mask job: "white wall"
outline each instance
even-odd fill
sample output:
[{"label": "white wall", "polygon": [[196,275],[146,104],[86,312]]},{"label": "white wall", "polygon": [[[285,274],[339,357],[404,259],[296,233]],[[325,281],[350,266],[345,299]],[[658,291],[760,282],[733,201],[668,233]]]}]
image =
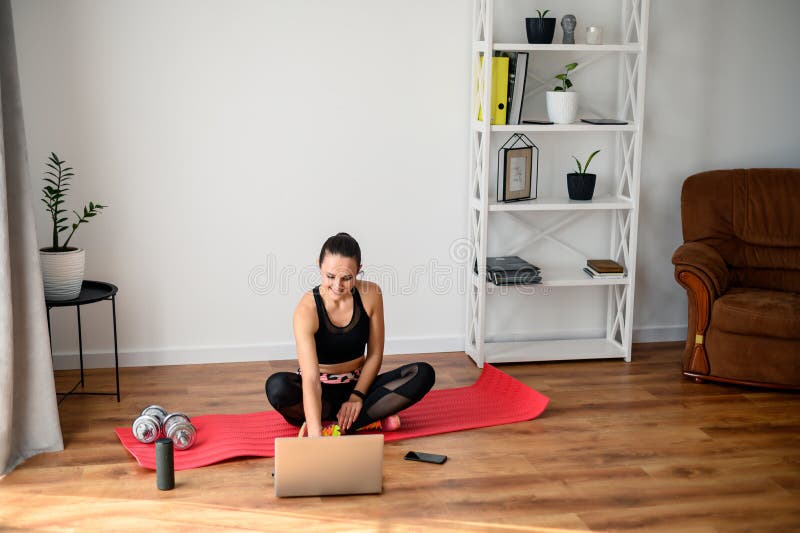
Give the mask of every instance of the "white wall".
[{"label": "white wall", "polygon": [[650,31],[644,142],[635,321],[641,340],[658,339],[665,333],[680,332],[679,339],[684,338],[687,319],[685,293],[674,281],[671,253],[682,243],[680,215],[680,186],[685,178],[694,173],[712,169],[754,167],[800,167],[800,107],[796,103],[800,77],[800,3],[795,0],[716,0],[710,1],[672,0],[668,2],[651,1]]},{"label": "white wall", "polygon": [[[360,241],[368,273],[392,264],[393,272],[380,271],[382,279],[397,278],[396,288],[385,282],[388,352],[463,349],[464,298],[454,290],[438,295],[424,279],[406,296],[413,267],[434,262],[453,268],[448,246],[466,233],[467,120],[470,9],[451,10],[451,2],[420,0],[399,5],[369,1],[257,2],[26,1],[13,3],[33,187],[38,192],[46,154],[55,150],[79,171],[70,195],[72,205],[91,200],[109,205],[105,212],[79,231],[74,242],[87,248],[87,278],[114,281],[120,288],[118,307],[120,346],[126,364],[292,357],[291,315],[300,295],[315,282],[290,271],[289,285],[263,294],[249,285],[250,272],[273,261],[277,269],[312,267],[326,236],[348,230]],[[98,303],[83,309],[86,351],[107,353],[111,347],[110,306]],[[77,339],[74,311],[54,310],[54,348],[57,353],[76,353]],[[42,243],[47,237],[46,217],[37,199],[36,209]]]},{"label": "white wall", "polygon": [[[465,297],[456,277],[441,269],[458,267],[449,247],[465,236],[471,3],[447,1],[373,2],[184,1],[163,2],[16,0],[13,5],[33,188],[38,192],[45,155],[54,150],[79,170],[69,202],[75,209],[92,199],[110,205],[104,214],[80,229],[74,242],[88,249],[87,278],[110,280],[119,285],[118,320],[123,365],[269,359],[293,356],[290,316],[301,293],[316,283],[312,263],[325,236],[347,230],[361,241],[368,278],[382,281],[386,295],[387,353],[459,350],[463,347]],[[683,339],[686,321],[685,295],[673,280],[670,254],[680,242],[679,191],[683,178],[699,170],[741,166],[800,166],[797,106],[790,97],[798,85],[800,2],[652,1],[635,320],[635,340]],[[104,303],[83,308],[85,352],[107,355],[111,347],[110,311]],[[75,315],[59,309],[53,313],[55,353],[76,353]],[[264,287],[266,270],[286,275],[286,287]],[[43,244],[48,234],[46,217],[37,199],[36,211]],[[580,15],[580,1],[558,5]],[[434,287],[434,277],[455,287]],[[59,367],[75,361],[61,356]]]}]

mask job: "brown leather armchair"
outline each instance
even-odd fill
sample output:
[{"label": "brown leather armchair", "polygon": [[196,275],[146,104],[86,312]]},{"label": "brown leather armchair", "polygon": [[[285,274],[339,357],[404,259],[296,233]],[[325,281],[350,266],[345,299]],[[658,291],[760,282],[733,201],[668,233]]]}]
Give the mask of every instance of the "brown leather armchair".
[{"label": "brown leather armchair", "polygon": [[672,258],[677,282],[687,290],[689,312],[688,335],[683,361],[683,375],[700,380],[710,380],[757,386],[800,389],[800,169],[739,169],[704,172],[690,176],[683,184],[681,203],[684,244],[677,249]]}]

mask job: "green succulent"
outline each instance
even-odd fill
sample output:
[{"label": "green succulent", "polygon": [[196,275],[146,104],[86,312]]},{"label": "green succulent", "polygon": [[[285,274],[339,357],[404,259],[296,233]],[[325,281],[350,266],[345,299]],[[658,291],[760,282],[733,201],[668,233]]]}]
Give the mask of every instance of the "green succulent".
[{"label": "green succulent", "polygon": [[555,79],[561,80],[562,84],[554,88],[554,91],[566,91],[573,86],[572,82],[568,79],[568,74],[578,66],[578,62],[575,62],[565,65],[565,72],[555,76]]},{"label": "green succulent", "polygon": [[88,206],[84,206],[82,215],[76,211],[72,210],[77,218],[77,222],[71,224],[72,230],[63,244],[59,246],[59,234],[67,230],[69,226],[64,224],[69,218],[61,216],[67,211],[63,207],[64,200],[69,189],[71,179],[74,175],[72,167],[68,167],[66,161],[60,159],[55,153],[51,153],[47,165],[50,170],[45,171],[45,177],[43,178],[46,183],[42,190],[43,196],[42,201],[51,217],[53,226],[52,235],[52,251],[63,251],[67,249],[70,240],[79,226],[98,214],[107,206],[90,202]]},{"label": "green succulent", "polygon": [[590,163],[595,156],[597,154],[602,150],[598,149],[591,154],[586,161],[585,165],[582,166],[581,163],[574,155],[572,156],[575,160],[577,164],[578,174],[586,174],[588,170],[588,167]]}]

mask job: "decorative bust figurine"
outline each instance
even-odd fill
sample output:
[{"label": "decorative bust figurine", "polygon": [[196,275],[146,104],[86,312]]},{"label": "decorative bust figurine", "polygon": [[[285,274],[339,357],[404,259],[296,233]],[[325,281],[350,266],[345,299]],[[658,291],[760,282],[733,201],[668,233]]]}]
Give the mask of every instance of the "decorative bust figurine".
[{"label": "decorative bust figurine", "polygon": [[574,32],[577,23],[574,15],[568,14],[563,17],[561,21],[561,25],[563,30],[563,37],[562,44],[575,44],[574,36]]}]

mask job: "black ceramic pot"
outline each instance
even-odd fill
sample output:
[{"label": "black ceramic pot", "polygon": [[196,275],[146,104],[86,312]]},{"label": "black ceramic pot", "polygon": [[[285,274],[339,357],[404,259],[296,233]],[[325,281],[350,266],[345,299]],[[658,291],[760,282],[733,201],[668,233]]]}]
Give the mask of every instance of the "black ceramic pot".
[{"label": "black ceramic pot", "polygon": [[596,174],[590,174],[568,173],[567,178],[568,195],[571,200],[591,200],[593,196],[596,180]]},{"label": "black ceramic pot", "polygon": [[536,17],[532,18],[526,18],[526,27],[528,43],[533,44],[551,44],[553,39],[556,22],[556,18],[543,18]]}]

